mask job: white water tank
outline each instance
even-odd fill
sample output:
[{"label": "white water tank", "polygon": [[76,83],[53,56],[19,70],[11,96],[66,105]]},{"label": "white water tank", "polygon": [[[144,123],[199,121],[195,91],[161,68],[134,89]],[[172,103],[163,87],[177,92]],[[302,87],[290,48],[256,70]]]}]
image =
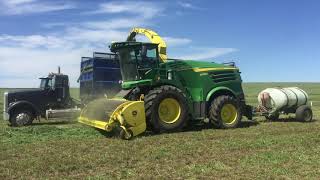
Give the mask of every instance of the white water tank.
[{"label": "white water tank", "polygon": [[303,90],[297,87],[290,87],[286,88],[268,88],[259,93],[258,97],[259,105],[261,105],[265,107],[271,113],[275,112],[281,109],[287,108],[298,107],[307,104],[308,100],[308,96],[306,92]]}]

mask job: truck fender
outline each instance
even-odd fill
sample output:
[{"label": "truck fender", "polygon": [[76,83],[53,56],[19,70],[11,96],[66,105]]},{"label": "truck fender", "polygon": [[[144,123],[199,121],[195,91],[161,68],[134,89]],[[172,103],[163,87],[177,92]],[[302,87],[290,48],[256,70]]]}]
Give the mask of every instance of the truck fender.
[{"label": "truck fender", "polygon": [[223,87],[218,87],[214,88],[211,90],[209,92],[206,97],[206,100],[207,102],[210,101],[212,96],[219,92],[227,92],[227,94],[230,94],[236,97],[235,93],[234,92],[234,91],[229,88],[225,87],[221,86]]},{"label": "truck fender", "polygon": [[40,114],[40,110],[33,104],[27,101],[19,101],[15,102],[13,104],[9,105],[8,112],[11,116],[12,111],[22,106],[26,106],[31,108],[34,112],[36,116]]}]

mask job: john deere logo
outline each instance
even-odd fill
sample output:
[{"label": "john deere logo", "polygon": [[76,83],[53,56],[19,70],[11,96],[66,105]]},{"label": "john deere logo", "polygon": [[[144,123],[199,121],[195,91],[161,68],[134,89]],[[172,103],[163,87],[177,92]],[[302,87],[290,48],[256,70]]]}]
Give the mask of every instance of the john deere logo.
[{"label": "john deere logo", "polygon": [[137,111],[132,111],[132,115],[135,116],[137,115]]}]

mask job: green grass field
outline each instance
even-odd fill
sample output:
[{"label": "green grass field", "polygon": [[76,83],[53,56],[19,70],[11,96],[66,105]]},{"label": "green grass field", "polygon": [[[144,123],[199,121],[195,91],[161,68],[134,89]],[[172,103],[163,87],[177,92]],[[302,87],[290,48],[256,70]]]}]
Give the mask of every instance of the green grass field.
[{"label": "green grass field", "polygon": [[[255,123],[245,122],[238,129],[224,130],[212,129],[201,126],[186,132],[156,135],[142,135],[130,141],[107,137],[95,129],[73,122],[58,121],[50,122],[46,121],[36,122],[32,126],[17,128],[8,127],[6,121],[0,121],[0,179],[14,179],[18,178],[25,179],[71,179],[75,178],[100,179],[122,178],[133,179],[229,179],[320,179],[320,83],[250,83],[244,85],[247,100],[249,104],[255,105],[258,92],[267,87],[282,86],[298,86],[307,91],[313,104],[314,117],[315,121],[310,123],[295,122],[292,118],[284,116],[278,122],[268,122],[261,118],[257,118]],[[78,90],[73,88],[72,93],[75,98],[78,94]],[[2,111],[3,99],[0,95],[0,105]],[[5,89],[1,89],[0,94],[4,93]]]}]

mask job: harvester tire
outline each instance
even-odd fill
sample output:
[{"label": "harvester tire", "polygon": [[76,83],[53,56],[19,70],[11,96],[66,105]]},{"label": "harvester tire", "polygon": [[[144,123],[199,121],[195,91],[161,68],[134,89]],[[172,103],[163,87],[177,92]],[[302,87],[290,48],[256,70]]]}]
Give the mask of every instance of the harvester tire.
[{"label": "harvester tire", "polygon": [[148,125],[154,133],[167,132],[172,132],[180,130],[185,126],[188,120],[189,115],[188,106],[187,102],[186,97],[181,90],[173,86],[168,85],[164,85],[151,90],[150,90],[144,99],[145,103],[146,117]]},{"label": "harvester tire", "polygon": [[296,120],[303,122],[308,122],[312,121],[313,117],[313,113],[311,108],[310,107],[306,105],[301,105],[303,106],[298,107],[296,111]]},{"label": "harvester tire", "polygon": [[212,124],[217,128],[225,129],[228,128],[236,128],[239,124],[241,120],[242,116],[241,109],[238,102],[237,101],[234,97],[226,95],[222,95],[217,97],[211,102],[211,105],[209,111],[209,118]]},{"label": "harvester tire", "polygon": [[10,120],[9,121],[11,126],[16,127],[24,126],[32,124],[33,120],[34,119],[33,114],[30,110],[26,109],[16,109],[12,114],[12,116],[10,116]]}]

